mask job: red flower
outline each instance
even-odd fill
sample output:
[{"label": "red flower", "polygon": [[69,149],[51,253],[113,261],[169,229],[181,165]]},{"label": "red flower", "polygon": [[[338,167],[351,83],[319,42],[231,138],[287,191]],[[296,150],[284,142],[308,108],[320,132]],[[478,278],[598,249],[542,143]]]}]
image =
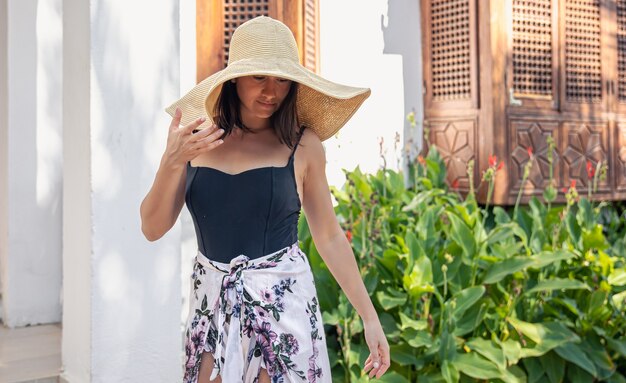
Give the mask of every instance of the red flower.
[{"label": "red flower", "polygon": [[352,235],[351,231],[347,230],[349,231],[346,231],[346,236],[349,242],[351,243],[352,241]]},{"label": "red flower", "polygon": [[568,189],[564,187],[560,190],[565,194],[568,192]]},{"label": "red flower", "polygon": [[457,189],[459,186],[459,182],[458,178],[453,181],[451,186],[453,187],[451,188]]},{"label": "red flower", "polygon": [[529,157],[532,157],[533,153],[533,150],[531,146],[527,147],[527,150]]},{"label": "red flower", "polygon": [[589,179],[593,179],[595,175],[595,168],[590,160],[588,160],[586,166],[587,174]]},{"label": "red flower", "polygon": [[489,166],[491,167],[495,167],[497,163],[497,157],[494,155],[489,155],[488,160]]},{"label": "red flower", "polygon": [[497,168],[497,170],[501,170],[503,168],[504,162],[500,162]]},{"label": "red flower", "polygon": [[574,180],[571,180],[570,188],[573,189],[577,188],[576,187],[576,179],[572,179]]}]

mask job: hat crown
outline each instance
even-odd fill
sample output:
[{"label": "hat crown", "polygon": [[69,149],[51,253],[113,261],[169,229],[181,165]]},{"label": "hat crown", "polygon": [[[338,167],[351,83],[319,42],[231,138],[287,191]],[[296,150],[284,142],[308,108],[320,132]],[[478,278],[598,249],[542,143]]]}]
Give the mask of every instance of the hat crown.
[{"label": "hat crown", "polygon": [[265,16],[259,16],[240,25],[234,32],[230,41],[228,65],[237,61],[247,59],[270,58],[274,59],[279,58],[299,62],[298,51],[297,45],[292,32],[286,25],[279,21]]}]

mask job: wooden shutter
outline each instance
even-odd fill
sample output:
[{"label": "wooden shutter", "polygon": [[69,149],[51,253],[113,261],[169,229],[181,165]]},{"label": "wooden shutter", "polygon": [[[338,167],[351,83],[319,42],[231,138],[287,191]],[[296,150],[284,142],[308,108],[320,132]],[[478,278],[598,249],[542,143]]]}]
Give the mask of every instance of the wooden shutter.
[{"label": "wooden shutter", "polygon": [[227,65],[230,40],[233,32],[239,25],[248,20],[261,15],[268,16],[283,21],[293,32],[299,47],[301,62],[308,68],[314,71],[319,71],[318,0],[197,0],[196,10],[197,46],[197,82],[199,82]]},{"label": "wooden shutter", "polygon": [[317,0],[305,0],[303,8],[303,31],[302,35],[303,59],[303,65],[314,72],[319,72],[319,32],[319,19],[318,4]]},{"label": "wooden shutter", "polygon": [[597,112],[606,110],[606,101],[605,88],[603,84],[602,43],[601,4],[600,0],[568,0],[561,3],[563,29],[563,71],[562,98],[565,109],[573,110],[579,112],[584,112],[591,107]]},{"label": "wooden shutter", "polygon": [[509,45],[511,49],[507,74],[507,87],[509,99],[509,105],[515,107],[549,108],[556,109],[558,70],[558,50],[555,42],[558,24],[555,11],[558,9],[557,0],[513,0],[511,10],[511,29]]},{"label": "wooden shutter", "polygon": [[616,35],[617,41],[617,84],[618,82],[617,91],[617,101],[621,106],[626,105],[626,0],[618,0],[616,5],[617,27],[617,31]]}]

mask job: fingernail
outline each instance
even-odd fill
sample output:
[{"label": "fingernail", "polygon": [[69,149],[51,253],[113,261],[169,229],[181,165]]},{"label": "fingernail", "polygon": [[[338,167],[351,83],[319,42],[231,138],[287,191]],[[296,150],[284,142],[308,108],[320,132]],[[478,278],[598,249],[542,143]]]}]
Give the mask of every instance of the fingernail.
[{"label": "fingernail", "polygon": [[201,117],[200,120],[200,122],[204,122],[206,119],[206,117]]},{"label": "fingernail", "polygon": [[374,368],[379,368],[379,363],[378,362],[374,362],[373,365]]}]

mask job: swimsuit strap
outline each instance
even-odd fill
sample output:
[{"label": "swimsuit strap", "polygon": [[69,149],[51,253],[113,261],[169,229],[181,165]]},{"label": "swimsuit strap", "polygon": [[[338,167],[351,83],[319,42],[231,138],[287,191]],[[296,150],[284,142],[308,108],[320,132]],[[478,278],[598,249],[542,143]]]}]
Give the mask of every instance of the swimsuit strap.
[{"label": "swimsuit strap", "polygon": [[303,134],[305,127],[303,126],[300,130],[298,134],[298,138],[289,158],[290,163],[294,157],[297,147]]}]

